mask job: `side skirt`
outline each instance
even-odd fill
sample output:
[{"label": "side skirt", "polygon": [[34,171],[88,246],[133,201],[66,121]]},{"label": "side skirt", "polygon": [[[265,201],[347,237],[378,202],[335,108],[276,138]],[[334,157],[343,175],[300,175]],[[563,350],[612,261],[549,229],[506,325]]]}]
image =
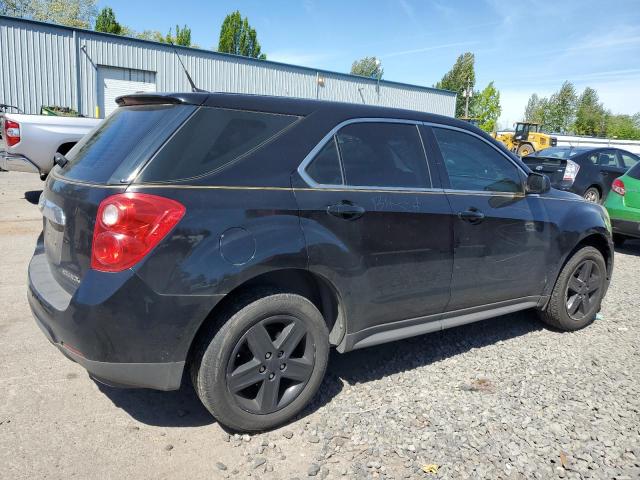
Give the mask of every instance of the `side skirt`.
[{"label": "side skirt", "polygon": [[429,333],[446,329],[532,308],[542,308],[549,298],[545,296],[532,296],[449,312],[388,323],[372,327],[353,333],[345,335],[337,348],[340,353]]}]

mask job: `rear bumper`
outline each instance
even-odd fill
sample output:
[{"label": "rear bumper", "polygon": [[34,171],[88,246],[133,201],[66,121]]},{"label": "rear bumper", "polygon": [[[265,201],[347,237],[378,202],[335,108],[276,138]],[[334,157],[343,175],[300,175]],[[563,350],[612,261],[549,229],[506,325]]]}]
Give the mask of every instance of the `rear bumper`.
[{"label": "rear bumper", "polygon": [[613,233],[636,238],[640,238],[640,222],[625,220],[611,219]]},{"label": "rear bumper", "polygon": [[0,168],[9,171],[17,171],[31,173],[40,173],[39,167],[28,158],[26,156],[13,154],[0,149]]},{"label": "rear bumper", "polygon": [[148,388],[162,390],[174,390],[180,387],[183,371],[191,343],[202,322],[222,296],[185,296],[161,295],[148,288],[136,274],[130,270],[116,274],[108,274],[90,270],[84,276],[80,285],[72,295],[55,280],[40,244],[29,265],[28,300],[36,322],[46,336],[65,356],[84,367],[92,377],[103,383],[114,386]]},{"label": "rear bumper", "polygon": [[37,307],[32,303],[34,299],[30,293],[29,298],[31,307],[37,324],[50,342],[54,345],[68,358],[85,368],[91,377],[104,384],[117,387],[149,388],[159,390],[175,390],[180,388],[185,362],[145,363],[126,363],[104,362],[87,359],[78,352],[65,345],[63,341],[56,340],[53,333],[37,314]]}]

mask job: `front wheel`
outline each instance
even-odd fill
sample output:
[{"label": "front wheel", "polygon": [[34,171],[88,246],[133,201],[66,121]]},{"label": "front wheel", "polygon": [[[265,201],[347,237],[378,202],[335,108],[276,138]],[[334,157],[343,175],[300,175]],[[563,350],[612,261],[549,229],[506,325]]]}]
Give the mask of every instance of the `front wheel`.
[{"label": "front wheel", "polygon": [[289,421],[307,405],[317,391],[323,379],[328,361],[329,344],[327,326],[320,312],[309,300],[299,295],[284,293],[277,293],[245,298],[230,309],[227,320],[217,332],[204,338],[191,366],[193,383],[197,393],[203,404],[221,424],[238,431],[259,431],[275,427]]},{"label": "front wheel", "polygon": [[522,157],[528,156],[530,154],[534,152],[535,152],[535,148],[530,144],[526,143],[519,146],[517,150],[517,154]]},{"label": "front wheel", "polygon": [[557,280],[548,304],[541,314],[541,319],[546,323],[561,330],[570,331],[581,329],[593,322],[597,313],[600,309],[602,300],[606,289],[607,273],[605,261],[601,253],[593,247],[588,246],[581,249],[572,256],[563,268]]}]

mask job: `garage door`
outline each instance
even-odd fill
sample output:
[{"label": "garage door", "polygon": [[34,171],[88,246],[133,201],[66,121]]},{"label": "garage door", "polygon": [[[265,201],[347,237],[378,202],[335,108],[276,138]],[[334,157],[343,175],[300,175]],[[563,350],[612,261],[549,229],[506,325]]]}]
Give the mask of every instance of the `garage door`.
[{"label": "garage door", "polygon": [[155,72],[109,67],[99,66],[98,71],[98,90],[100,112],[100,116],[104,118],[110,114],[117,106],[115,99],[120,96],[130,94],[144,92],[156,92]]}]

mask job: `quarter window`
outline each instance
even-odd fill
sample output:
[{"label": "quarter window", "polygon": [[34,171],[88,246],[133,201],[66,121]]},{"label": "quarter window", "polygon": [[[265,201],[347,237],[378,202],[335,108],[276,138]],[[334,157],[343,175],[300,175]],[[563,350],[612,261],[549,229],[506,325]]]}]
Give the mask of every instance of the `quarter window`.
[{"label": "quarter window", "polygon": [[206,107],[201,107],[182,127],[142,172],[141,180],[151,182],[156,181],[184,179],[211,173],[257,150],[296,121],[299,117],[259,112]]},{"label": "quarter window", "polygon": [[446,168],[452,189],[461,190],[500,192],[523,192],[522,180],[517,167],[490,145],[476,137],[460,131],[442,128],[433,128]]},{"label": "quarter window", "polygon": [[426,158],[418,130],[416,125],[399,123],[382,123],[364,122],[347,125],[338,132],[336,136],[345,176],[345,184],[352,186],[369,186],[411,188],[427,188],[431,186]]},{"label": "quarter window", "polygon": [[340,162],[335,139],[331,138],[324,146],[306,169],[306,172],[316,183],[328,185],[339,185],[343,184]]}]

